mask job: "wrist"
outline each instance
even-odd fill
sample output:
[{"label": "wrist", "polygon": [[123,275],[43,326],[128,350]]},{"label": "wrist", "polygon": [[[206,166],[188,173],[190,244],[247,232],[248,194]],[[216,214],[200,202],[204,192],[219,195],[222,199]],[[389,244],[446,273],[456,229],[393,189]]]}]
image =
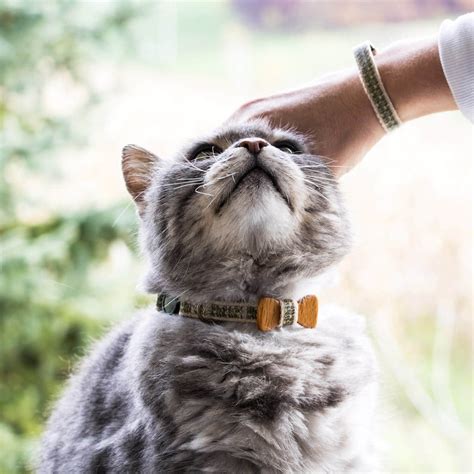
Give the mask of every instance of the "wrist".
[{"label": "wrist", "polygon": [[456,108],[451,92],[445,78],[440,61],[437,42],[435,38],[429,38],[412,41],[400,41],[385,49],[375,56],[375,61],[385,88],[401,120],[408,121],[426,115],[443,111],[452,110]]},{"label": "wrist", "polygon": [[355,67],[345,73],[341,79],[340,90],[337,95],[345,102],[346,112],[343,119],[337,121],[334,125],[339,128],[343,122],[345,133],[341,138],[348,145],[343,145],[342,149],[347,153],[347,157],[341,157],[345,164],[352,168],[355,164],[386,134],[380,123],[375,113],[361,82],[357,68]]}]

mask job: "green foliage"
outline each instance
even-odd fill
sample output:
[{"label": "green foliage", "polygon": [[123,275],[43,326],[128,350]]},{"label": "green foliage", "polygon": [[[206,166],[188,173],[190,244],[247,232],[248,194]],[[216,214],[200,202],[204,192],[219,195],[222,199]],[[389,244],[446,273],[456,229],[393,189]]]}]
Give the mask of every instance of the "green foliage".
[{"label": "green foliage", "polygon": [[[74,118],[81,117],[81,122],[89,106],[99,100],[89,83],[84,65],[101,51],[117,47],[117,37],[125,45],[128,38],[126,27],[136,14],[133,8],[122,2],[88,3],[59,1],[45,2],[12,1],[0,3],[0,127],[3,135],[0,159],[0,199],[2,204],[0,218],[15,220],[15,209],[19,203],[19,193],[13,191],[9,177],[14,167],[24,166],[41,170],[45,154],[76,137],[71,131],[71,124]],[[48,88],[59,78],[77,88],[79,98],[73,108],[53,109],[47,105]]]},{"label": "green foliage", "polygon": [[[61,383],[69,372],[72,364],[70,354],[77,354],[102,331],[101,323],[91,312],[86,302],[91,289],[88,283],[91,270],[100,261],[108,257],[110,246],[116,241],[131,242],[133,213],[124,213],[118,221],[119,207],[67,215],[47,215],[35,223],[23,222],[17,210],[33,204],[24,202],[22,182],[12,176],[50,174],[54,169],[53,152],[65,143],[74,143],[83,131],[75,119],[80,115],[82,124],[89,108],[99,100],[89,82],[84,66],[97,56],[127,43],[127,26],[136,15],[134,8],[122,2],[89,3],[60,1],[48,2],[11,1],[0,3],[0,127],[2,131],[0,163],[0,473],[28,472],[32,456],[49,404],[57,394]],[[80,99],[70,107],[50,109],[46,99],[48,88],[58,78],[80,91]],[[41,208],[40,195],[34,207]]]},{"label": "green foliage", "polygon": [[[69,355],[78,353],[89,339],[98,335],[102,329],[100,323],[81,309],[81,302],[90,290],[87,276],[90,265],[107,256],[110,244],[117,240],[131,241],[132,215],[115,223],[118,207],[104,211],[97,211],[65,217],[59,216],[37,225],[18,225],[0,234],[0,245],[3,250],[0,280],[0,332],[1,336],[0,353],[0,389],[1,423],[5,425],[0,434],[10,440],[14,434],[26,437],[28,446],[31,438],[39,434],[47,404],[57,392],[59,385],[70,370]],[[18,445],[15,450],[22,453]]]}]

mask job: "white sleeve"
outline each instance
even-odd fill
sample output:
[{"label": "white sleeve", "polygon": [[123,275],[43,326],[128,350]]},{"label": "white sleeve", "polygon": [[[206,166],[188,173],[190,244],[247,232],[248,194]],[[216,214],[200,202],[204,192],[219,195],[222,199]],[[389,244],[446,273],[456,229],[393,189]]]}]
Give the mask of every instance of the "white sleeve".
[{"label": "white sleeve", "polygon": [[456,103],[461,112],[474,124],[474,13],[470,13],[459,17],[455,21],[445,20],[441,25],[439,35],[439,50],[442,67],[447,81]]}]

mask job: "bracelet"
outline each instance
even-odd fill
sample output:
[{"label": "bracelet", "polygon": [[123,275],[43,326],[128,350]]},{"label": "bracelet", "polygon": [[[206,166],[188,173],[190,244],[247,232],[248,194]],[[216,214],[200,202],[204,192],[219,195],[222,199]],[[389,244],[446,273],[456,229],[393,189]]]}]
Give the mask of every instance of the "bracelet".
[{"label": "bracelet", "polygon": [[374,60],[374,55],[376,54],[376,50],[368,40],[360,45],[354,48],[354,56],[358,67],[360,80],[380,123],[386,132],[388,132],[398,127],[402,123],[383,85],[381,78]]}]

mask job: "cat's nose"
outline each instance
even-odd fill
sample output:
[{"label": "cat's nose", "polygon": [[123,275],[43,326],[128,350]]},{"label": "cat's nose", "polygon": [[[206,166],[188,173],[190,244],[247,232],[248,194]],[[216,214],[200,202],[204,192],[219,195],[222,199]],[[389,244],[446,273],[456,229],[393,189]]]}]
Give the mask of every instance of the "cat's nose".
[{"label": "cat's nose", "polygon": [[243,147],[247,149],[248,151],[254,155],[258,155],[263,148],[269,145],[269,143],[265,140],[260,138],[254,137],[250,138],[246,138],[239,141],[236,145],[238,147]]}]

